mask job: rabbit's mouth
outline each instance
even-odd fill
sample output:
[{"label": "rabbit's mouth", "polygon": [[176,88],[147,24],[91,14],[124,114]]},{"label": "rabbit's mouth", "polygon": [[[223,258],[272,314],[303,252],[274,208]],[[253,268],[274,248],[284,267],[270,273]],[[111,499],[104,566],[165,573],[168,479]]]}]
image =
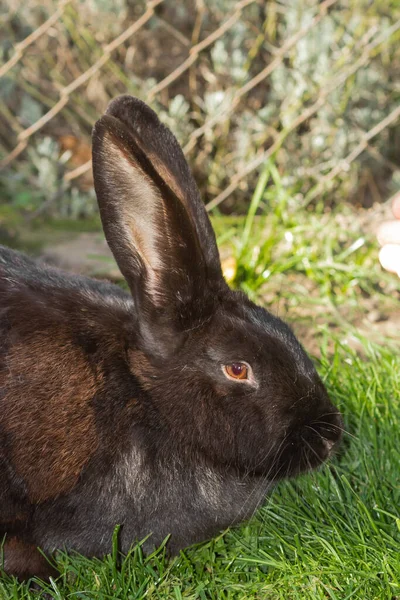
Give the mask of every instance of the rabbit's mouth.
[{"label": "rabbit's mouth", "polygon": [[339,412],[333,412],[304,425],[302,429],[297,429],[286,436],[284,441],[281,446],[281,451],[276,458],[271,468],[270,472],[274,480],[295,476],[301,473],[309,471],[318,467],[328,459],[335,451],[338,447],[342,436],[343,426],[342,419]]},{"label": "rabbit's mouth", "polygon": [[337,424],[325,425],[321,426],[316,423],[315,424],[306,426],[300,437],[303,448],[302,457],[299,462],[300,470],[307,470],[312,469],[318,466],[330,457],[338,446],[341,438],[342,426]]}]

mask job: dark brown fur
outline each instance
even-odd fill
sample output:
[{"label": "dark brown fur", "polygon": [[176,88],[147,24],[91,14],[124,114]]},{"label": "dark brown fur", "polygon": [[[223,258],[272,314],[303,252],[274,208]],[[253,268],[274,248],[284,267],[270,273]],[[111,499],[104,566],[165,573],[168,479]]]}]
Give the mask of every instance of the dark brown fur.
[{"label": "dark brown fur", "polygon": [[27,495],[30,502],[40,502],[67,492],[75,485],[82,469],[96,449],[98,442],[94,419],[94,411],[90,403],[101,383],[101,376],[94,376],[81,349],[75,346],[63,331],[48,329],[45,334],[40,332],[31,337],[29,344],[19,343],[13,345],[8,354],[3,371],[0,375],[0,388],[7,390],[2,400],[3,415],[1,419],[3,430],[11,441],[9,458],[15,468],[16,475],[24,480],[27,488]]},{"label": "dark brown fur", "polygon": [[0,566],[0,572],[3,566],[6,573],[11,573],[15,576],[21,579],[28,579],[33,573],[38,577],[45,580],[51,576],[56,577],[58,574],[57,570],[53,567],[45,557],[33,544],[26,543],[14,537],[5,542],[3,549],[4,557],[4,564]]}]

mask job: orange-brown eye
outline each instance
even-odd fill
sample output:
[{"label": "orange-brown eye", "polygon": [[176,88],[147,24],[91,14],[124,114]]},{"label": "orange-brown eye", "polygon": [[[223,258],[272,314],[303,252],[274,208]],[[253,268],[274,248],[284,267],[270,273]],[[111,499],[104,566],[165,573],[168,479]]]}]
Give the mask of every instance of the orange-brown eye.
[{"label": "orange-brown eye", "polygon": [[236,362],[224,366],[225,371],[230,378],[235,379],[243,380],[248,379],[248,373],[249,367],[245,364],[240,362]]}]

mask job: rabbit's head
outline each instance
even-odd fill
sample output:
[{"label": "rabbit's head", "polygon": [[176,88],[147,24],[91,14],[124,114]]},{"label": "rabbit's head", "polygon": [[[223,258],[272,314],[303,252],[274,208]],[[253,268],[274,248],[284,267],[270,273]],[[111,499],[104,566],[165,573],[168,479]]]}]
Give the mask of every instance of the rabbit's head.
[{"label": "rabbit's head", "polygon": [[146,104],[129,96],[122,96],[113,101],[105,114],[96,124],[93,135],[93,160],[95,184],[104,229],[109,245],[130,288],[134,301],[127,354],[132,374],[138,379],[149,400],[145,413],[152,416],[153,430],[163,429],[164,448],[190,456],[201,454],[208,462],[240,472],[275,479],[315,467],[325,460],[340,439],[341,419],[311,361],[288,326],[263,308],[254,304],[243,293],[231,290],[223,279],[214,233],[178,141]]}]

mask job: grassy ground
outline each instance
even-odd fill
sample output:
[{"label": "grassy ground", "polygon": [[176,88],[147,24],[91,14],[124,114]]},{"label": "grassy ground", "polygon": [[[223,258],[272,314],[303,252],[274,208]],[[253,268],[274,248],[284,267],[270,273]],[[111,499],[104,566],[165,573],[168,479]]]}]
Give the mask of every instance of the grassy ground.
[{"label": "grassy ground", "polygon": [[[117,550],[102,561],[61,554],[58,559],[62,574],[58,580],[39,587],[55,598],[88,599],[206,599],[311,600],[326,599],[394,600],[400,597],[400,451],[398,443],[400,428],[399,308],[400,286],[396,278],[382,273],[377,263],[377,251],[353,213],[346,209],[339,214],[324,214],[322,210],[306,211],[295,197],[284,190],[277,174],[269,167],[260,180],[246,222],[215,220],[228,274],[234,284],[242,287],[281,316],[287,316],[304,342],[318,358],[319,367],[334,401],[343,412],[347,431],[340,453],[320,471],[280,485],[252,521],[244,526],[225,532],[210,542],[184,552],[172,561],[165,560],[163,548],[150,557],[143,557],[138,545],[120,565]],[[0,582],[0,598],[36,599],[39,591],[33,591],[13,580],[4,578]],[[259,207],[267,217],[253,217]]]}]

